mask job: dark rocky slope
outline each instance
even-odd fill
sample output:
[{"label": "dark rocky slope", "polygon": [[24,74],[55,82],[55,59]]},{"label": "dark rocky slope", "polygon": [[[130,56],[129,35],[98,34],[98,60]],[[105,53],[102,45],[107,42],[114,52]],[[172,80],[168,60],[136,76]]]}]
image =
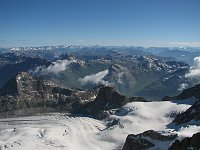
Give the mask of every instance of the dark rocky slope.
[{"label": "dark rocky slope", "polygon": [[200,148],[200,132],[199,132],[195,134],[191,137],[187,137],[185,138],[181,141],[177,140],[173,143],[169,149],[170,150],[199,150]]},{"label": "dark rocky slope", "polygon": [[157,142],[155,141],[159,142],[166,141],[170,141],[174,140],[177,136],[176,134],[170,135],[162,135],[161,133],[151,130],[147,130],[149,131],[146,131],[142,133],[135,135],[133,134],[129,134],[126,139],[125,143],[122,149],[123,150],[143,150],[148,149],[155,146],[155,144],[151,141]]},{"label": "dark rocky slope", "polygon": [[167,96],[162,99],[163,100],[183,100],[187,99],[192,98],[200,99],[200,84],[198,84],[190,88],[184,89],[179,95],[170,97],[171,96]]},{"label": "dark rocky slope", "polygon": [[178,124],[189,123],[187,122],[194,121],[199,121],[200,119],[200,101],[198,101],[195,103],[188,109],[184,112],[180,114],[177,115],[173,121],[173,123]]},{"label": "dark rocky slope", "polygon": [[181,94],[175,97],[177,99],[181,99],[179,100],[191,98],[193,97],[197,99],[200,99],[200,84],[199,84],[195,86],[184,90],[183,91]]},{"label": "dark rocky slope", "polygon": [[34,68],[35,67],[42,66],[46,66],[50,65],[50,62],[44,59],[38,58],[31,58],[8,53],[9,54],[4,54],[0,55],[0,88],[9,80],[14,76],[19,73],[23,71],[27,71]]},{"label": "dark rocky slope", "polygon": [[190,99],[194,98],[198,100],[188,109],[184,112],[180,114],[177,115],[173,121],[173,123],[178,124],[182,124],[187,123],[191,121],[199,121],[200,119],[200,100],[199,102],[200,96],[200,84],[196,85],[196,86],[183,90],[183,92],[177,96],[171,97],[166,97],[162,99],[165,100],[181,100]]},{"label": "dark rocky slope", "polygon": [[134,102],[138,101],[143,102],[148,102],[147,100],[141,97],[131,97],[129,98],[124,95],[121,94],[117,92],[114,88],[110,87],[104,87],[100,88],[99,92],[95,100],[85,105],[78,110],[78,112],[80,112],[82,114],[92,115],[99,119],[105,118],[106,117],[110,115],[110,110],[113,109],[118,108],[124,105],[129,102]]}]

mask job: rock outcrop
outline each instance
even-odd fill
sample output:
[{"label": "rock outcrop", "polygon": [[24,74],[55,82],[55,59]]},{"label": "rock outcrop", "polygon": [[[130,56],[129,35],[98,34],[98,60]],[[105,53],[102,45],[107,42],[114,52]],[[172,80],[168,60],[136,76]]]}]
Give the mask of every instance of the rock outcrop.
[{"label": "rock outcrop", "polygon": [[146,131],[142,133],[136,135],[132,134],[128,135],[126,139],[125,143],[122,149],[123,150],[143,150],[148,149],[155,146],[155,144],[151,141],[160,141],[158,142],[165,141],[169,141],[174,140],[177,136],[176,134],[170,135],[162,135],[161,133],[151,130],[147,130],[149,131]]},{"label": "rock outcrop", "polygon": [[126,141],[122,149],[123,150],[144,150],[155,146],[155,145],[146,139],[140,138],[139,138],[136,136],[132,134],[131,134],[127,136]]},{"label": "rock outcrop", "polygon": [[183,91],[180,95],[176,96],[175,99],[182,100],[187,99],[193,97],[197,99],[200,99],[200,84],[199,84],[195,86],[184,90]]},{"label": "rock outcrop", "polygon": [[200,119],[200,99],[199,101],[200,97],[200,84],[196,85],[196,86],[183,90],[183,92],[177,96],[171,97],[164,97],[163,100],[176,100],[174,101],[178,100],[193,99],[193,98],[197,100],[191,107],[184,112],[180,114],[177,115],[173,121],[173,123],[178,124],[182,124],[187,123],[193,120],[194,121],[199,121]]},{"label": "rock outcrop", "polygon": [[162,99],[163,100],[165,101],[166,99],[166,101],[171,100],[183,100],[187,99],[192,98],[200,99],[200,84],[197,84],[197,85],[190,88],[186,89],[181,92],[182,93],[176,96],[172,96],[174,97],[167,96]]},{"label": "rock outcrop", "polygon": [[180,124],[187,123],[191,121],[199,121],[200,119],[200,101],[197,101],[196,103],[191,106],[191,107],[184,112],[180,114],[177,115],[173,121],[173,123]]},{"label": "rock outcrop", "polygon": [[85,105],[79,110],[81,113],[91,115],[95,117],[96,118],[101,119],[105,118],[110,115],[110,112],[108,112],[112,109],[118,108],[124,105],[129,102],[134,102],[138,101],[143,102],[149,102],[143,98],[139,97],[131,97],[129,98],[124,95],[121,94],[117,92],[114,88],[105,86],[107,87],[102,87],[100,88],[97,96],[95,100]]},{"label": "rock outcrop", "polygon": [[163,141],[169,141],[174,140],[177,136],[177,134],[165,135],[162,134],[153,130],[149,130],[144,132],[140,135],[146,136],[144,137],[148,137],[154,140]]},{"label": "rock outcrop", "polygon": [[187,137],[185,138],[181,141],[177,140],[173,143],[169,149],[170,150],[190,150],[188,149],[199,150],[200,148],[200,132],[199,132],[195,134],[191,137]]}]

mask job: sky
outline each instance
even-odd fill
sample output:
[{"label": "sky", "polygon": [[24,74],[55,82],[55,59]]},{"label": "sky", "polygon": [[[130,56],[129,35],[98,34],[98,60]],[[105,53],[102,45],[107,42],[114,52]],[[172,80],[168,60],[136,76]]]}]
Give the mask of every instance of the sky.
[{"label": "sky", "polygon": [[172,47],[177,46],[200,46],[200,0],[0,0],[0,47],[38,46],[51,45],[105,45],[118,46],[122,45],[133,46],[168,46]]}]

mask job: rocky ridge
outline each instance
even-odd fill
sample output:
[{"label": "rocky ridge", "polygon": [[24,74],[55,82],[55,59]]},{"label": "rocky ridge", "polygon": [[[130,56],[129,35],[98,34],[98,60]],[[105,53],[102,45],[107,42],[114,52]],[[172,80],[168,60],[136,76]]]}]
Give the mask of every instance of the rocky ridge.
[{"label": "rocky ridge", "polygon": [[102,119],[108,116],[109,110],[120,107],[129,102],[136,101],[148,101],[142,98],[134,97],[129,98],[117,92],[114,88],[110,87],[102,86],[97,87],[90,90],[68,89],[61,86],[51,81],[45,81],[34,77],[26,72],[21,72],[10,80],[5,85],[0,91],[0,107],[1,112],[10,111],[21,109],[30,108],[54,108],[60,111],[85,114],[90,115],[99,119]]},{"label": "rocky ridge", "polygon": [[180,141],[181,140],[175,140],[175,141],[171,146],[169,149],[170,150],[188,150],[192,149],[195,150],[199,150],[200,148],[200,141],[199,143],[200,136],[200,132],[199,132],[195,134],[191,137],[187,137]]},{"label": "rocky ridge", "polygon": [[177,135],[176,134],[168,135],[164,135],[158,132],[151,130],[147,130],[149,131],[146,131],[142,133],[136,135],[132,134],[129,134],[126,139],[125,143],[122,149],[123,150],[143,150],[151,148],[155,146],[154,142],[157,141],[161,142],[164,141],[171,141],[175,139],[176,139]]}]

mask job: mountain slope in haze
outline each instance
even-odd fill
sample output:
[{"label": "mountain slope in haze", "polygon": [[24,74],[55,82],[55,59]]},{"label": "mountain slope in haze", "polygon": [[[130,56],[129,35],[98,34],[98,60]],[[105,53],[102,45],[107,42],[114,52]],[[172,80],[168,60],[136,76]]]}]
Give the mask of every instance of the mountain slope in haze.
[{"label": "mountain slope in haze", "polygon": [[47,66],[51,63],[47,61],[47,60],[39,58],[31,58],[8,53],[9,54],[4,54],[0,55],[0,88],[10,79],[17,74],[22,71],[27,71],[31,69],[35,68],[39,66]]},{"label": "mountain slope in haze", "polygon": [[[128,55],[122,54],[116,51],[112,51],[109,55],[103,55],[99,58],[89,57],[90,55],[86,58],[83,61],[80,56],[69,54],[63,55],[52,64],[56,64],[55,65],[50,67],[55,68],[54,66],[58,68],[64,65],[56,62],[63,62],[67,61],[71,62],[66,65],[66,67],[58,72],[48,72],[45,74],[49,67],[43,69],[39,73],[38,71],[38,76],[44,75],[49,76],[58,80],[63,83],[66,87],[71,88],[89,89],[94,87],[100,84],[104,84],[112,86],[120,92],[129,96],[144,96],[148,98],[154,99],[154,98],[158,99],[171,93],[172,95],[179,93],[178,89],[180,85],[185,78],[182,79],[189,70],[189,66],[184,63],[172,61],[168,62],[163,61],[154,56],[148,56]],[[107,70],[108,71],[105,75],[103,72]],[[164,80],[168,78],[173,80]],[[167,86],[173,83],[173,86]],[[152,92],[157,90],[160,92]],[[190,82],[188,80],[188,85]]]},{"label": "mountain slope in haze", "polygon": [[[153,56],[139,56],[125,55],[115,52],[108,57],[99,59],[91,59],[86,61],[82,61],[76,58],[77,62],[72,63],[67,66],[66,70],[61,71],[58,76],[54,77],[62,81],[66,87],[75,88],[82,88],[84,89],[91,88],[99,84],[103,84],[110,85],[117,89],[120,92],[129,96],[144,96],[148,98],[154,99],[158,99],[164,96],[169,95],[174,95],[179,93],[181,91],[178,91],[180,84],[186,79],[184,76],[189,70],[189,66],[184,63],[172,61],[173,62],[165,62]],[[100,76],[102,72],[107,70],[109,71],[104,75]],[[193,80],[188,80],[188,85],[193,84]],[[102,82],[97,82],[100,80]]]},{"label": "mountain slope in haze", "polygon": [[198,56],[200,55],[200,51],[199,53],[200,48],[198,47],[176,47],[172,48],[164,47],[160,48],[162,47],[150,47],[146,49],[145,50],[145,51],[150,52],[154,55],[164,57],[173,58],[177,61],[185,62],[186,63],[190,65],[193,65],[193,59]]},{"label": "mountain slope in haze", "polygon": [[[169,58],[156,56],[152,54],[144,48],[140,47],[117,47],[95,46],[60,46],[56,47],[22,48],[10,50],[10,54],[16,55],[20,58],[25,58],[36,59],[35,57],[45,58],[51,61],[43,64],[41,63],[35,64],[36,69],[34,70],[26,61],[27,67],[20,63],[7,68],[3,67],[5,72],[1,79],[2,81],[0,87],[9,79],[20,71],[32,70],[34,74],[46,79],[55,79],[62,83],[67,88],[90,89],[102,83],[112,86],[120,92],[129,96],[143,96],[152,100],[157,100],[167,95],[175,95],[181,93],[179,91],[181,84],[186,84],[189,86],[193,86],[196,81],[185,78],[185,74],[187,74],[190,68],[190,66],[184,63],[173,61]],[[101,82],[95,82],[91,81],[82,83],[80,79],[94,78],[99,77]],[[54,58],[49,58],[46,55],[47,51],[51,51],[56,54]],[[102,81],[99,75],[105,70],[109,71]],[[8,70],[14,70],[12,69],[22,68],[9,74]],[[2,61],[0,64],[0,68],[6,64]],[[164,50],[156,49],[160,52]],[[47,66],[45,67],[40,67],[38,66]],[[111,69],[113,65],[114,69]],[[115,68],[116,72],[113,71]]]}]

